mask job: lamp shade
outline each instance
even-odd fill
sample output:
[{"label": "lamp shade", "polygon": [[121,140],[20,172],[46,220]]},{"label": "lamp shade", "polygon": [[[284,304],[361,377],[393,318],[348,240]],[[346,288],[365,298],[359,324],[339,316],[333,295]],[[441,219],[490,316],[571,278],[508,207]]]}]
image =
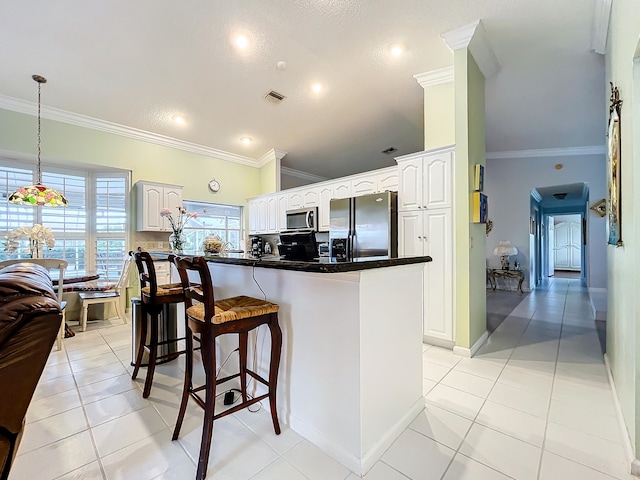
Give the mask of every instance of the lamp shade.
[{"label": "lamp shade", "polygon": [[505,256],[516,255],[518,252],[517,248],[511,245],[509,241],[500,241],[498,246],[494,250],[494,255],[499,256]]}]

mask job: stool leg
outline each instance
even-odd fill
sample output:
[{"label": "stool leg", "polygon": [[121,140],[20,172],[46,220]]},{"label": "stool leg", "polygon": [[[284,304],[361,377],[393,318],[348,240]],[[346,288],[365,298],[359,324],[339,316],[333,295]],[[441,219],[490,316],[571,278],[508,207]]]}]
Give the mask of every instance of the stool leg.
[{"label": "stool leg", "polygon": [[158,344],[158,338],[159,334],[158,329],[158,324],[160,320],[160,313],[157,308],[153,308],[150,318],[150,324],[149,355],[149,359],[143,394],[143,398],[147,398],[150,395],[157,358]]},{"label": "stool leg", "polygon": [[141,365],[144,351],[148,328],[149,316],[147,309],[144,302],[142,302],[141,307],[141,327],[140,336],[138,344],[138,349],[135,362],[134,369],[132,373],[132,380],[136,380],[138,372]]},{"label": "stool leg", "polygon": [[268,324],[271,334],[271,354],[269,376],[269,400],[270,408],[274,430],[278,436],[281,432],[277,414],[276,403],[277,383],[280,360],[281,356],[282,336],[282,332],[279,326],[277,314],[271,314],[271,319]]},{"label": "stool leg", "polygon": [[239,332],[239,368],[241,388],[242,401],[246,403],[248,399],[247,394],[247,354],[248,336],[248,332]]},{"label": "stool leg", "polygon": [[216,376],[215,371],[216,358],[215,353],[215,337],[212,339],[204,339],[201,343],[201,353],[205,372],[206,384],[206,394],[204,410],[204,419],[201,444],[197,471],[196,480],[201,480],[205,478],[207,470],[212,436],[215,411]]},{"label": "stool leg", "polygon": [[193,361],[193,334],[187,325],[186,334],[186,347],[185,370],[185,374],[184,383],[181,402],[177,420],[173,433],[172,440],[178,440],[179,434],[185,415],[189,397],[192,389]]}]

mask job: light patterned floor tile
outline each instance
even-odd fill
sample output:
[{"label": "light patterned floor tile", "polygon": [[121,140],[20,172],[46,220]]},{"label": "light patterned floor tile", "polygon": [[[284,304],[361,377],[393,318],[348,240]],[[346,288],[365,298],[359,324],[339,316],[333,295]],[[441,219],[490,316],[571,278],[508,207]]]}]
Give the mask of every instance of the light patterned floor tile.
[{"label": "light patterned floor tile", "polygon": [[251,480],[306,480],[306,477],[283,459],[279,458],[255,475],[251,477]]},{"label": "light patterned floor tile", "polygon": [[20,454],[29,452],[71,436],[88,429],[88,427],[82,407],[78,407],[73,409],[60,413],[26,425],[19,449]]},{"label": "light patterned floor tile", "polygon": [[484,399],[456,389],[438,383],[425,398],[428,404],[429,403],[469,419],[474,419],[482,406]]},{"label": "light patterned floor tile", "polygon": [[410,428],[456,451],[462,442],[473,421],[433,405],[429,404],[426,407],[410,425]]},{"label": "light patterned floor tile", "polygon": [[309,479],[312,480],[344,480],[350,473],[348,469],[315,446],[308,441],[304,440],[283,455],[284,459]]},{"label": "light patterned floor tile", "polygon": [[618,477],[613,477],[602,473],[580,464],[546,451],[543,454],[539,480],[579,479],[580,480],[612,480]]},{"label": "light patterned floor tile", "polygon": [[487,401],[484,405],[477,417],[476,422],[480,424],[514,437],[538,447],[542,447],[544,439],[546,423],[544,419],[537,417],[491,401]]},{"label": "light patterned floor tile", "polygon": [[461,454],[457,454],[453,460],[442,480],[509,480],[509,477],[489,467]]},{"label": "light patterned floor tile", "polygon": [[489,394],[494,384],[494,381],[453,369],[440,381],[440,384],[455,388],[482,398],[486,398]]},{"label": "light patterned floor tile", "polygon": [[440,479],[445,471],[455,453],[455,451],[413,430],[408,429],[403,432],[382,457],[382,461],[412,479],[433,480]]},{"label": "light patterned floor tile", "polygon": [[478,424],[474,424],[460,448],[459,452],[481,463],[518,480],[536,480],[541,451],[540,449],[522,441],[493,430]]}]

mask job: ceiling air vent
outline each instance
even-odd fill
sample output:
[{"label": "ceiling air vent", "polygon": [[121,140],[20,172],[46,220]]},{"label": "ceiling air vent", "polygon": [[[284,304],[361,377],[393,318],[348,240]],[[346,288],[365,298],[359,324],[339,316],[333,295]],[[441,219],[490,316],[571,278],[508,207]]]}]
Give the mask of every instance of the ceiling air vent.
[{"label": "ceiling air vent", "polygon": [[283,95],[277,92],[272,90],[266,94],[264,98],[268,101],[275,104],[280,104],[286,97]]},{"label": "ceiling air vent", "polygon": [[387,155],[394,153],[398,151],[398,149],[394,147],[390,147],[380,152]]},{"label": "ceiling air vent", "polygon": [[559,200],[563,200],[567,195],[567,193],[556,193],[552,196]]}]

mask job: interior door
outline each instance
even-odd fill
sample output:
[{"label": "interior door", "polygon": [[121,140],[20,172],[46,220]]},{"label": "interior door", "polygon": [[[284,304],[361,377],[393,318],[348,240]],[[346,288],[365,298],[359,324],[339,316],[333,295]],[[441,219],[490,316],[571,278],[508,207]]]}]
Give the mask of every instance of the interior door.
[{"label": "interior door", "polygon": [[572,221],[564,221],[557,224],[555,228],[555,244],[554,242],[555,261],[554,265],[555,269],[581,271],[581,227],[580,222]]}]

